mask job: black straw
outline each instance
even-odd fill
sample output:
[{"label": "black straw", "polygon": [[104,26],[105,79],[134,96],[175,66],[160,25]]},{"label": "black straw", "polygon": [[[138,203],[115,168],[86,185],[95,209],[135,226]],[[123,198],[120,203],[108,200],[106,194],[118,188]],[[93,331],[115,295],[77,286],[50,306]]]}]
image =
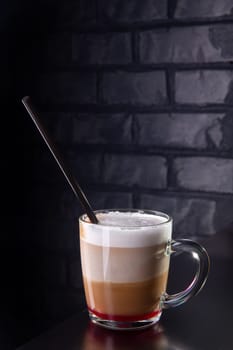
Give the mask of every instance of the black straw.
[{"label": "black straw", "polygon": [[31,100],[29,96],[25,96],[22,100],[22,102],[31,118],[35,124],[41,135],[47,145],[53,156],[58,165],[73,191],[76,197],[80,200],[81,204],[85,211],[91,222],[97,224],[98,222],[97,218],[92,209],[86,197],[76,180],[68,169],[65,165],[63,160],[56,149],[49,136],[47,132],[42,125],[38,114],[35,109],[32,105]]}]

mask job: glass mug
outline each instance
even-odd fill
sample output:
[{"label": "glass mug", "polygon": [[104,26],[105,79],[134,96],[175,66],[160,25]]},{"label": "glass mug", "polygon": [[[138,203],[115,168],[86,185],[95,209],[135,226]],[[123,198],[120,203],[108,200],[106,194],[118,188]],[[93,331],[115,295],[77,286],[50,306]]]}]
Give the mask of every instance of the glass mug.
[{"label": "glass mug", "polygon": [[[87,215],[83,215],[79,218],[81,262],[84,290],[90,319],[97,324],[112,329],[141,329],[152,325],[158,322],[164,309],[177,306],[185,302],[200,291],[207,279],[209,268],[209,258],[205,249],[196,242],[184,239],[172,240],[172,218],[166,214],[161,212],[150,210],[120,209],[95,211],[98,220],[98,224],[91,223]],[[193,258],[198,262],[195,276],[192,282],[185,290],[171,296],[166,293],[170,256],[173,252],[189,252]]]}]

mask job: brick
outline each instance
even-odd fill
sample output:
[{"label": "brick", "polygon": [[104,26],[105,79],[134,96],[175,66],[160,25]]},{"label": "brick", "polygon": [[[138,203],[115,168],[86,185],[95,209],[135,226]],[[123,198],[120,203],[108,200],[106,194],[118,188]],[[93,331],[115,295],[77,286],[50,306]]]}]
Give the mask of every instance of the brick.
[{"label": "brick", "polygon": [[174,160],[174,168],[175,182],[177,187],[197,191],[209,191],[225,193],[233,193],[233,160],[231,159],[210,158],[200,157],[194,158],[178,158]]},{"label": "brick", "polygon": [[80,114],[78,115],[73,115],[71,122],[72,128],[71,136],[70,141],[74,144],[84,143],[85,144],[132,144],[132,115],[128,114],[113,114],[109,115],[105,114]]},{"label": "brick", "polygon": [[153,195],[145,194],[141,194],[139,201],[139,207],[143,209],[146,208],[164,212],[172,216],[173,220],[174,228],[174,232],[173,237],[175,238],[179,237],[180,238],[184,237],[189,238],[201,236],[208,236],[214,234],[216,229],[214,220],[215,220],[216,205],[215,201],[211,200],[201,199],[185,198],[162,196]]},{"label": "brick", "polygon": [[[79,182],[85,186],[90,182],[94,183],[99,182],[100,177],[103,158],[101,152],[97,153],[93,153],[87,152],[81,153],[77,151],[70,147],[66,148],[59,148],[59,152],[62,149],[61,155],[62,154],[68,169],[70,169],[74,176]],[[43,154],[38,156],[37,162],[37,166],[34,170],[35,174],[34,173],[35,180],[37,184],[41,182],[43,185],[52,186],[57,186],[58,183],[60,187],[61,186],[65,186],[70,192],[70,188],[67,183],[62,173],[54,159],[47,149]]]},{"label": "brick", "polygon": [[206,1],[198,0],[190,2],[189,0],[178,0],[175,12],[175,17],[179,18],[183,18],[204,17],[211,17],[228,16],[232,15],[232,8],[233,10],[232,0],[204,0]]},{"label": "brick", "polygon": [[108,73],[104,74],[103,79],[103,94],[105,103],[112,104],[122,104],[145,105],[149,105],[164,104],[167,102],[166,91],[166,81],[164,72],[160,71],[144,72],[122,72],[121,71],[114,73]]},{"label": "brick", "polygon": [[208,70],[203,71],[181,71],[176,73],[175,78],[175,99],[177,103],[187,103],[200,104],[204,105],[210,103],[217,104],[221,104],[225,102],[232,104],[233,103],[233,99],[228,97],[232,95],[232,88],[233,72],[229,70],[224,71],[214,70],[215,71]]},{"label": "brick", "polygon": [[[60,183],[66,184],[66,181],[51,153],[40,137],[40,139],[41,145],[40,143],[41,150],[37,152],[36,151],[34,157],[35,159],[34,166],[32,170],[32,176],[31,174],[32,181],[33,181],[38,184],[38,183],[45,184],[53,184]],[[65,151],[64,153],[64,159],[68,159],[65,155]],[[63,148],[59,147],[59,151],[62,149],[63,152]]]},{"label": "brick", "polygon": [[96,103],[96,77],[94,73],[86,72],[60,72],[58,73],[54,73],[46,74],[42,75],[39,80],[38,85],[36,89],[36,97],[39,102],[44,103],[54,103],[58,104],[65,103]]},{"label": "brick", "polygon": [[75,152],[70,152],[68,161],[74,175],[80,183],[85,185],[90,182],[94,183],[98,183],[100,181],[101,177],[101,170],[103,166],[103,159],[102,154],[98,153],[90,154],[92,153],[86,153],[80,154],[74,153]]},{"label": "brick", "polygon": [[[232,227],[233,223],[232,216],[233,200],[233,196],[228,196],[226,197],[222,197],[217,199],[216,204],[216,210],[214,219],[214,223],[216,228],[216,231],[220,233],[229,229],[230,229],[232,233]],[[232,253],[232,247],[230,247],[231,251]]]},{"label": "brick", "polygon": [[233,116],[231,111],[230,111],[226,113],[222,123],[222,128],[223,136],[222,147],[227,150],[233,150]]},{"label": "brick", "polygon": [[105,34],[73,34],[72,47],[72,60],[81,64],[127,64],[131,62],[132,58],[131,42],[131,38],[130,33],[107,33]]},{"label": "brick", "polygon": [[[84,143],[85,144],[132,144],[132,115],[128,114],[90,114],[61,112],[51,113],[53,112],[43,113],[43,123],[54,141],[61,144],[67,145]],[[116,129],[119,132],[116,134]]]},{"label": "brick", "polygon": [[81,206],[71,189],[66,190],[68,191],[63,191],[59,203],[59,208],[60,218],[71,220],[77,219],[78,217],[81,213]]},{"label": "brick", "polygon": [[113,192],[108,192],[100,191],[96,192],[92,191],[87,192],[90,202],[95,210],[107,209],[112,208],[132,208],[133,204],[132,194],[129,192],[119,192],[121,191]]},{"label": "brick", "polygon": [[72,26],[77,26],[92,25],[96,23],[96,0],[71,0],[65,3],[63,0],[59,0],[58,6],[56,6],[55,17],[55,22],[57,27]]},{"label": "brick", "polygon": [[60,33],[56,33],[56,35],[53,34],[48,37],[47,42],[47,46],[44,53],[45,57],[48,61],[51,64],[67,64],[71,63],[72,59],[72,37],[70,33],[68,32],[62,32]]},{"label": "brick", "polygon": [[[49,201],[51,205],[51,212],[55,213],[57,210],[56,200],[60,200],[65,193],[68,192],[73,193],[64,176],[57,164],[50,154],[45,155],[37,159],[37,163],[32,176],[32,179],[38,187],[44,187],[41,193],[38,192],[38,201],[42,202],[43,197]],[[68,169],[70,170],[74,177],[80,184],[83,189],[90,184],[94,184],[99,183],[102,170],[103,155],[102,152],[91,153],[91,152],[86,153],[86,152],[81,153],[77,151],[76,152],[74,147],[68,147],[65,151],[61,153]],[[44,207],[41,211],[45,211]]]},{"label": "brick", "polygon": [[48,112],[44,113],[40,113],[43,114],[43,123],[54,141],[57,143],[62,144],[66,144],[66,145],[70,143],[71,137],[73,131],[72,126],[72,121],[73,115],[72,113],[58,112],[55,113],[51,112]]},{"label": "brick", "polygon": [[129,23],[140,21],[150,21],[156,19],[163,19],[167,17],[167,0],[144,0],[143,3],[139,1],[130,0],[126,1],[122,0],[113,0],[110,2],[107,0],[101,0],[100,5],[101,12],[102,16],[105,21],[118,22],[131,22]]},{"label": "brick", "polygon": [[[94,210],[98,210],[112,208],[128,208],[132,207],[132,194],[129,192],[119,192],[121,191],[113,192],[107,191],[101,189],[101,185],[98,185],[98,191],[91,189],[85,189],[85,193],[91,206]],[[61,210],[61,217],[67,220],[78,220],[78,217],[84,213],[84,211],[81,207],[79,202],[71,192],[67,192],[61,200],[60,204]],[[74,229],[74,234],[77,235],[77,226]]]},{"label": "brick", "polygon": [[138,145],[146,145],[162,147],[189,148],[200,149],[221,148],[224,139],[222,127],[223,124],[224,114],[179,114],[173,113],[175,114],[139,114],[135,116],[135,139]]},{"label": "brick", "polygon": [[173,63],[198,63],[219,62],[223,62],[233,58],[233,51],[231,43],[233,40],[233,30],[232,25],[226,25],[177,27],[170,29],[164,29],[145,31],[140,34],[140,59],[142,63],[162,63],[166,62]]},{"label": "brick", "polygon": [[233,40],[233,31],[232,24],[228,25],[210,26],[209,31],[209,37],[212,44],[215,48],[216,50],[220,50],[221,56],[226,60],[232,59],[233,55],[233,49],[231,43]]},{"label": "brick", "polygon": [[166,159],[162,157],[156,156],[127,155],[109,155],[111,154],[105,156],[103,173],[102,175],[104,183],[108,183],[120,185],[131,186],[139,186],[147,188],[162,188],[166,187],[166,182],[167,170]]}]

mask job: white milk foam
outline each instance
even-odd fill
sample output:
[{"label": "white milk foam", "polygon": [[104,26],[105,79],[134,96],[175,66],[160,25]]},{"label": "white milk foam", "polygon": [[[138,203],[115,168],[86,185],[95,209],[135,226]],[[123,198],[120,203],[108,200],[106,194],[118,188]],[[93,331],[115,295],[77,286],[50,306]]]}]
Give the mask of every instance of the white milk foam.
[{"label": "white milk foam", "polygon": [[123,247],[128,248],[149,246],[163,243],[171,239],[171,221],[167,222],[167,219],[161,216],[137,212],[125,212],[111,211],[107,213],[98,213],[97,216],[99,224],[86,223],[83,227],[83,231],[82,240],[94,245],[110,247]]}]

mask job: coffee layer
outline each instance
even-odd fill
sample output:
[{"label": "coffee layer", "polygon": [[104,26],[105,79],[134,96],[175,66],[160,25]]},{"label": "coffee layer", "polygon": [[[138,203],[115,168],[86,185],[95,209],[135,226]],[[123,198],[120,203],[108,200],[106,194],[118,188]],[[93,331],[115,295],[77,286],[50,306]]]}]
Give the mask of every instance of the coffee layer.
[{"label": "coffee layer", "polygon": [[129,315],[142,315],[158,310],[161,296],[165,292],[167,281],[167,271],[155,278],[141,282],[129,283],[111,283],[92,281],[89,280],[84,277],[84,285],[87,304],[89,308],[108,315],[120,315],[124,316]]}]

